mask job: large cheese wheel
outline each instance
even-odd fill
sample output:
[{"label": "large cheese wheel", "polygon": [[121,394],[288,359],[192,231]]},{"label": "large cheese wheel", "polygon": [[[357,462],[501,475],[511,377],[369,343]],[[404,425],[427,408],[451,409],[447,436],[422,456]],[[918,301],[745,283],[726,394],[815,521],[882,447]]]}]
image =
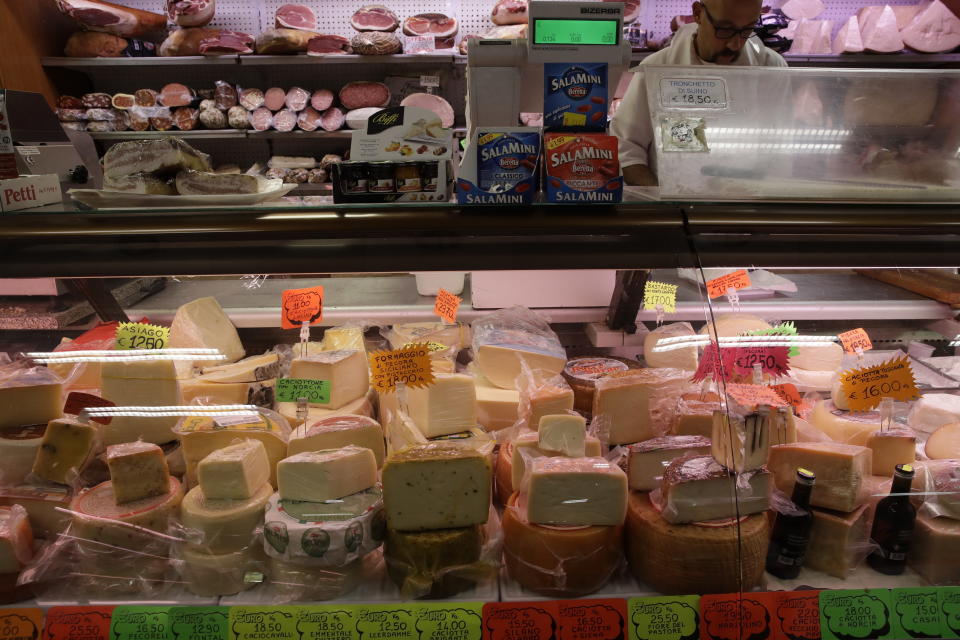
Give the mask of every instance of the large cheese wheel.
[{"label": "large cheese wheel", "polygon": [[255,545],[241,550],[223,554],[209,554],[200,549],[189,547],[182,549],[183,571],[187,589],[196,595],[204,597],[230,596],[253,587],[257,583],[244,581],[247,571],[261,570],[262,565],[261,550]]},{"label": "large cheese wheel", "polygon": [[198,539],[190,541],[209,554],[224,554],[239,551],[251,545],[255,530],[262,520],[266,504],[273,493],[272,485],[264,484],[251,498],[242,500],[207,500],[199,486],[188,492],[181,506],[181,520],[184,527],[199,534]]},{"label": "large cheese wheel", "polygon": [[0,483],[7,486],[14,486],[23,483],[31,471],[48,424],[44,424],[12,427],[0,430],[0,460],[4,461],[0,467]]},{"label": "large cheese wheel", "polygon": [[928,457],[932,459],[951,459],[960,458],[960,422],[946,424],[935,431],[929,438],[925,446],[925,452]]},{"label": "large cheese wheel", "polygon": [[290,602],[301,603],[307,601],[321,601],[334,599],[347,594],[359,584],[362,573],[363,562],[359,560],[343,567],[332,568],[307,566],[297,563],[289,563],[273,558],[268,558],[267,571],[272,589],[272,596],[275,602]]},{"label": "large cheese wheel", "polygon": [[627,530],[625,535],[628,564],[637,580],[664,594],[690,594],[729,593],[741,590],[748,591],[759,584],[763,574],[768,537],[767,518],[761,513],[744,518],[740,525],[706,526],[695,524],[670,525],[652,505],[648,493],[632,492],[628,503]]},{"label": "large cheese wheel", "polygon": [[735,337],[749,332],[770,329],[771,325],[758,316],[749,313],[738,312],[715,316],[714,322],[709,322],[700,328],[699,334],[709,333],[710,337]]},{"label": "large cheese wheel", "polygon": [[169,491],[165,494],[119,505],[116,504],[112,482],[104,482],[76,496],[70,506],[73,516],[71,534],[78,538],[126,549],[139,549],[145,540],[150,540],[151,536],[142,529],[166,533],[171,518],[176,516],[184,495],[181,483],[171,476]]},{"label": "large cheese wheel", "polygon": [[478,580],[486,573],[493,577],[494,568],[480,562],[483,539],[483,533],[479,524],[467,527],[418,532],[404,532],[388,529],[384,547],[384,556],[388,575],[397,586],[405,599],[420,598],[447,598],[475,587]]},{"label": "large cheese wheel", "polygon": [[558,598],[577,597],[596,592],[604,586],[620,565],[623,554],[622,543],[623,526],[556,527],[533,525],[523,520],[516,506],[518,494],[514,493],[503,514],[504,556],[509,575],[525,588],[545,596]]}]

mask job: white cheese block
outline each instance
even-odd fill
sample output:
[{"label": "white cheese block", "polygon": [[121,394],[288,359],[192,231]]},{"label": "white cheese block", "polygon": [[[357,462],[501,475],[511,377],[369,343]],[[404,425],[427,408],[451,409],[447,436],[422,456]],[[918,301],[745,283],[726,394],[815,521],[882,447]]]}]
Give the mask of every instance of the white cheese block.
[{"label": "white cheese block", "polygon": [[742,416],[724,413],[719,411],[714,413],[713,429],[711,439],[711,451],[714,458],[722,465],[729,469],[739,472],[751,471],[760,468],[766,463],[770,442],[770,411],[764,406],[759,413]]},{"label": "white cheese block", "polygon": [[[558,452],[543,450],[539,447],[539,433],[530,431],[521,433],[513,441],[500,445],[508,449],[509,456],[501,456],[497,462],[509,461],[509,471],[502,474],[498,468],[498,482],[506,482],[509,477],[509,491],[505,491],[507,497],[522,487],[526,469],[524,457],[526,452],[527,457],[545,456],[549,457],[563,455]],[[596,436],[586,435],[584,446],[585,457],[600,457],[602,453],[601,441]]]},{"label": "white cheese block", "polygon": [[713,337],[735,337],[749,332],[769,329],[773,327],[760,317],[753,314],[739,312],[737,313],[721,314],[715,318],[713,323],[708,323],[699,330],[699,334],[709,333]]},{"label": "white cheese block", "polygon": [[410,417],[426,438],[430,438],[464,431],[477,425],[476,392],[473,377],[462,374],[441,374],[436,376],[434,383],[426,387],[407,389],[407,406]]},{"label": "white cheese block", "polygon": [[[371,389],[367,394],[337,409],[325,409],[308,405],[306,423],[311,424],[316,421],[331,417],[346,415],[373,417],[374,413],[374,402],[378,395]],[[276,404],[276,411],[282,415],[292,426],[297,427],[305,423],[298,417],[296,402],[284,402]],[[391,394],[394,398],[396,394]]]},{"label": "white cheese block", "polygon": [[925,447],[926,456],[932,459],[951,459],[960,458],[960,423],[952,423],[943,426],[936,430],[927,440]]},{"label": "white cheese block", "polygon": [[813,471],[817,479],[811,495],[810,505],[849,513],[865,502],[868,488],[866,481],[872,470],[872,452],[867,447],[836,443],[796,443],[771,447],[767,466],[773,474],[778,488],[791,496],[797,468],[801,467]]},{"label": "white cheese block", "polygon": [[10,427],[0,430],[0,477],[0,485],[13,486],[21,484],[31,471],[40,448],[47,425],[47,423],[20,427]]},{"label": "white cheese block", "polygon": [[906,26],[902,26],[900,34],[905,44],[915,50],[924,53],[934,53],[949,52],[960,46],[960,18],[940,0],[933,1],[921,7],[915,16]]},{"label": "white cheese block", "polygon": [[791,361],[791,368],[787,375],[787,382],[791,382],[797,386],[799,392],[814,391],[830,391],[838,375],[836,371],[821,371],[793,368]]},{"label": "white cheese block", "polygon": [[570,414],[545,415],[540,419],[538,431],[538,448],[543,451],[558,453],[571,457],[585,457],[586,423],[582,416],[570,413]]},{"label": "white cheese block", "polygon": [[9,507],[0,507],[0,574],[18,574],[33,557],[34,539],[27,512],[21,505],[14,505]]},{"label": "white cheese block", "polygon": [[838,32],[833,43],[833,52],[837,54],[848,53],[862,53],[864,49],[859,21],[857,15],[851,15]]},{"label": "white cheese block", "polygon": [[331,409],[338,409],[366,395],[369,389],[369,371],[364,352],[343,350],[322,353],[294,359],[291,364],[289,377],[297,379],[326,380],[331,383],[329,403],[309,403],[313,406]]},{"label": "white cheese block", "polygon": [[[183,405],[174,361],[154,361],[135,362],[103,362],[102,367],[102,397],[120,406],[178,406]],[[100,430],[104,443],[108,445],[140,440],[157,444],[169,442],[175,439],[172,429],[177,423],[178,417],[114,416],[109,425],[102,426]]]},{"label": "white cheese block", "polygon": [[710,453],[710,438],[696,436],[663,436],[628,446],[628,482],[631,490],[640,491],[651,491],[660,486],[660,481],[667,466],[675,459],[689,454],[706,455]]},{"label": "white cheese block", "polygon": [[477,422],[488,431],[495,431],[513,426],[518,418],[520,399],[520,393],[515,389],[502,389],[491,384],[479,372],[475,372],[474,376],[477,406]]},{"label": "white cheese block", "polygon": [[845,411],[849,411],[850,407],[847,395],[843,391],[843,386],[839,375],[833,382],[830,389],[830,398],[836,408]]},{"label": "white cheese block", "polygon": [[384,501],[388,524],[393,529],[401,531],[420,531],[464,527],[487,522],[491,498],[491,467],[489,457],[475,450],[453,446],[443,443],[429,443],[411,447],[391,455],[385,463],[383,470]]},{"label": "white cheese block", "polygon": [[382,488],[378,485],[360,492],[327,502],[307,502],[282,499],[277,492],[269,499],[264,516],[264,549],[269,557],[308,566],[341,567],[377,549],[385,537],[386,524],[383,509]]},{"label": "white cheese block", "polygon": [[794,20],[804,19],[811,20],[821,14],[824,10],[825,6],[822,0],[787,0],[781,8],[785,15]]},{"label": "white cheese block", "polygon": [[307,451],[315,451],[340,448],[351,445],[368,448],[373,452],[378,468],[382,466],[385,455],[384,433],[380,424],[371,418],[365,416],[344,415],[333,416],[310,422],[295,429],[291,434],[288,444],[287,453],[291,456]]},{"label": "white cheese block", "polygon": [[865,504],[849,513],[811,509],[813,520],[809,542],[804,560],[804,566],[841,579],[847,578],[872,550],[869,538],[871,511],[869,505]]},{"label": "white cheese block", "polygon": [[615,526],[622,525],[626,515],[628,488],[626,475],[619,466],[602,458],[541,457],[532,459],[529,466],[529,482],[526,488],[527,521],[535,524],[577,526],[606,525]]},{"label": "white cheese block", "polygon": [[165,456],[160,447],[154,444],[139,441],[108,446],[105,455],[111,479],[115,499],[118,505],[141,501],[150,498],[163,495],[168,491],[170,474]]},{"label": "white cheese block", "polygon": [[549,340],[544,336],[536,335],[518,330],[497,330],[486,332],[483,337],[477,336],[474,347],[477,367],[490,382],[499,387],[509,389],[518,388],[517,381],[522,372],[521,361],[525,362],[531,371],[541,370],[553,374],[560,374],[566,362],[566,353],[557,340]]},{"label": "white cheese block", "polygon": [[837,343],[830,342],[815,346],[799,346],[797,355],[790,357],[789,362],[791,369],[797,368],[811,371],[834,371],[840,368],[844,354],[842,346]]},{"label": "white cheese block", "polygon": [[470,330],[468,326],[460,324],[451,325],[438,322],[419,322],[394,325],[386,334],[392,349],[399,349],[409,344],[434,342],[444,345],[452,350],[457,351],[470,344]]},{"label": "white cheese block", "polygon": [[211,366],[202,368],[202,375],[197,378],[205,382],[230,383],[257,382],[276,378],[279,374],[280,368],[279,357],[278,353],[267,353],[262,355],[249,357],[230,364]]},{"label": "white cheese block", "polygon": [[877,431],[870,435],[867,442],[867,446],[872,452],[872,475],[890,477],[894,475],[895,467],[900,464],[913,464],[916,459],[916,434],[908,429],[892,429],[894,430]]},{"label": "white cheese block", "polygon": [[574,391],[560,376],[554,376],[544,383],[535,383],[522,388],[520,410],[521,414],[527,416],[527,423],[531,429],[536,429],[545,415],[558,414],[574,409]]},{"label": "white cheese block", "polygon": [[960,396],[949,394],[924,394],[914,403],[908,416],[908,423],[911,428],[922,433],[931,434],[944,425],[953,422],[960,422]]},{"label": "white cheese block", "polygon": [[818,401],[809,417],[810,424],[826,434],[835,442],[861,446],[865,446],[870,434],[879,429],[879,414],[858,414],[830,411],[824,401]]},{"label": "white cheese block", "polygon": [[386,426],[387,451],[388,455],[405,449],[412,446],[426,444],[427,440],[423,434],[406,413],[401,411],[397,411],[390,422]]},{"label": "white cheese block", "polygon": [[187,467],[185,478],[192,486],[197,480],[197,467],[201,461],[216,450],[229,446],[237,439],[255,439],[263,443],[270,461],[271,474],[270,483],[276,487],[276,464],[286,456],[289,429],[286,424],[262,414],[249,423],[220,427],[211,416],[194,416],[184,417],[177,426],[176,430],[181,440],[184,458]]},{"label": "white cheese block", "polygon": [[247,439],[215,451],[199,462],[197,469],[199,484],[207,498],[216,500],[225,499],[237,500],[250,498],[266,484],[269,484],[270,472],[270,464],[264,444],[257,440]]},{"label": "white cheese block", "polygon": [[269,484],[263,484],[250,498],[234,500],[211,499],[206,497],[201,487],[195,487],[186,494],[181,506],[181,522],[188,531],[187,538],[191,545],[208,553],[218,554],[239,551],[250,546],[256,539],[255,530],[262,522],[265,507],[273,491]]},{"label": "white cheese block", "polygon": [[63,392],[61,380],[45,367],[26,370],[19,369],[0,371],[0,428],[17,427],[34,424],[44,424],[63,415]]},{"label": "white cheese block", "polygon": [[598,435],[612,444],[626,444],[642,441],[668,432],[675,401],[689,377],[689,371],[674,369],[653,368],[632,370],[616,376],[607,377],[597,381],[592,414],[594,423],[599,429]]},{"label": "white cheese block", "polygon": [[170,348],[214,348],[227,357],[225,362],[235,362],[243,358],[245,353],[236,328],[224,312],[218,301],[211,296],[194,300],[178,308],[171,325],[170,334]]},{"label": "white cheese block", "polygon": [[318,502],[338,499],[371,488],[377,481],[377,464],[373,453],[370,449],[349,445],[338,449],[315,451],[305,451],[281,460],[277,467],[278,491],[283,500]]},{"label": "white cheese block", "polygon": [[247,572],[261,570],[262,566],[261,554],[255,546],[229,553],[219,554],[211,554],[199,549],[186,547],[181,550],[183,565],[183,575],[188,590],[193,594],[204,597],[230,596],[251,588],[258,583],[252,581],[248,582],[245,579]]},{"label": "white cheese block", "polygon": [[877,15],[868,17],[861,25],[861,34],[865,50],[880,53],[892,53],[900,51],[905,47],[898,28],[896,15],[890,6],[885,6]]},{"label": "white cheese block", "polygon": [[663,474],[660,487],[663,507],[662,515],[667,522],[675,524],[732,518],[762,512],[767,509],[772,483],[770,475],[765,469],[747,472],[735,478],[730,472],[710,456],[688,455],[670,462]]},{"label": "white cheese block", "polygon": [[677,322],[660,326],[648,333],[644,340],[643,353],[644,359],[649,367],[685,369],[693,371],[697,369],[698,363],[698,347],[694,346],[662,352],[657,352],[653,350],[662,339],[695,335],[693,328],[688,322]]}]

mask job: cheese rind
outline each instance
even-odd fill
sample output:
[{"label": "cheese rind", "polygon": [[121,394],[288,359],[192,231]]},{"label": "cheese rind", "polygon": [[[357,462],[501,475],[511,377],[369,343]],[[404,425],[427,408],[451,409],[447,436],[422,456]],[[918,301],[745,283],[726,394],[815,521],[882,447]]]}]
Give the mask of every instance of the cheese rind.
[{"label": "cheese rind", "polygon": [[384,433],[381,424],[369,417],[353,415],[333,416],[310,422],[294,430],[290,437],[287,452],[291,456],[304,452],[339,448],[351,445],[368,448],[373,452],[378,468],[382,466],[385,455]]},{"label": "cheese rind", "polygon": [[747,472],[736,477],[710,456],[687,455],[672,461],[665,470],[660,485],[664,519],[672,524],[678,524],[730,518],[762,512],[768,508],[769,498],[772,483],[770,474],[764,469]]},{"label": "cheese rind", "polygon": [[628,446],[628,483],[631,490],[642,491],[651,491],[660,486],[660,481],[668,464],[678,458],[689,454],[706,455],[710,453],[711,442],[709,438],[698,436],[663,436]]},{"label": "cheese rind", "polygon": [[960,521],[942,517],[935,518],[923,513],[918,513],[908,560],[909,565],[932,585],[957,584],[960,580]]},{"label": "cheese rind", "polygon": [[152,497],[165,495],[169,489],[169,471],[166,459],[160,447],[152,443],[132,442],[108,446],[106,453],[106,459],[112,482],[114,496],[118,505],[140,501]]},{"label": "cheese rind", "polygon": [[228,499],[233,500],[250,498],[264,485],[269,483],[270,473],[270,464],[263,442],[248,439],[215,451],[199,462],[197,469],[199,483],[207,499]]},{"label": "cheese rind", "polygon": [[309,403],[313,406],[331,409],[337,409],[364,396],[369,391],[369,369],[363,352],[357,351],[342,350],[325,352],[294,359],[291,364],[289,377],[297,379],[324,380],[330,382],[330,393],[329,402]]},{"label": "cheese rind", "polygon": [[516,389],[502,389],[491,384],[479,373],[474,374],[478,424],[488,431],[493,431],[507,428],[513,426],[518,418],[520,395]]},{"label": "cheese rind", "polygon": [[525,487],[526,493],[527,520],[533,524],[580,526],[603,525],[620,526],[625,519],[628,488],[626,475],[620,467],[602,458],[584,458],[544,457],[531,460],[529,466],[529,481]]},{"label": "cheese rind", "polygon": [[521,393],[521,412],[525,408],[529,411],[528,424],[531,429],[537,429],[543,417],[548,415],[559,414],[572,410],[574,403],[574,394],[572,389],[561,377],[555,377],[546,383],[535,385],[531,388],[524,389]]},{"label": "cheese rind", "polygon": [[539,420],[538,437],[538,446],[540,450],[547,452],[558,453],[571,457],[582,457],[586,455],[586,422],[582,416],[570,413],[558,415],[545,415]]},{"label": "cheese rind", "polygon": [[916,436],[910,429],[893,429],[895,430],[877,431],[868,438],[867,446],[872,452],[872,473],[876,475],[890,477],[894,475],[895,467],[900,464],[913,464],[916,459]]},{"label": "cheese rind", "polygon": [[195,487],[186,494],[181,505],[181,522],[185,528],[196,533],[196,537],[187,536],[193,546],[212,554],[230,553],[249,547],[256,538],[255,530],[263,521],[264,510],[274,490],[269,484],[263,484],[250,498],[235,500],[211,499],[206,496],[202,487]]},{"label": "cheese rind", "polygon": [[870,527],[870,506],[865,504],[848,513],[815,509],[811,509],[814,518],[804,562],[805,566],[838,578],[846,578],[868,555],[871,547],[869,539]]},{"label": "cheese rind", "polygon": [[60,379],[44,367],[26,370],[18,369],[0,372],[0,428],[17,427],[34,424],[46,423],[62,416],[63,400],[63,389]]},{"label": "cheese rind", "polygon": [[[120,406],[177,406],[183,404],[178,382],[176,367],[173,361],[152,360],[137,362],[103,362],[102,367],[102,397]],[[109,425],[104,425],[100,431],[105,444],[110,445],[141,440],[159,445],[177,439],[171,430],[177,423],[178,417],[117,416],[112,418]]]},{"label": "cheese rind", "polygon": [[118,505],[115,498],[112,482],[105,482],[79,494],[72,501],[69,508],[73,513],[71,533],[78,538],[127,549],[145,539],[144,533],[125,525],[132,525],[147,530],[166,533],[172,517],[176,516],[184,494],[182,485],[174,478],[170,476],[168,493],[135,502]]},{"label": "cheese rind", "polygon": [[407,404],[409,415],[426,438],[431,438],[461,432],[475,427],[477,423],[476,400],[476,392],[473,378],[463,374],[440,374],[435,377],[435,382],[427,387],[407,389]]},{"label": "cheese rind", "polygon": [[184,405],[198,404],[218,404],[222,405],[237,404],[250,404],[269,408],[274,404],[276,380],[266,380],[259,382],[234,382],[224,383],[207,381],[201,377],[182,379],[179,383]]},{"label": "cheese rind", "polygon": [[249,357],[229,364],[204,367],[198,379],[205,382],[226,383],[249,383],[270,380],[278,377],[280,370],[279,355],[275,353],[267,353],[261,355]]},{"label": "cheese rind", "polygon": [[178,308],[171,325],[170,334],[170,348],[214,348],[227,357],[225,362],[235,362],[241,359],[245,353],[236,328],[224,312],[218,301],[212,297],[204,297],[192,301]]},{"label": "cheese rind", "polygon": [[[535,432],[523,432],[515,438],[513,442],[505,443],[500,447],[508,453],[506,457],[510,464],[509,472],[502,474],[498,472],[498,478],[503,478],[503,484],[509,478],[509,486],[505,487],[506,491],[506,497],[521,488],[525,472],[524,450],[528,451],[528,456],[542,455],[547,457],[561,455],[557,452],[547,451],[540,448],[539,443],[539,434]],[[596,436],[588,435],[585,439],[584,448],[586,457],[600,457],[602,452],[602,446],[600,441]]]},{"label": "cheese rind", "polygon": [[729,469],[739,472],[751,471],[760,468],[766,463],[769,447],[770,410],[765,406],[757,413],[744,416],[718,411],[714,413],[711,441],[711,453],[718,462]]},{"label": "cheese rind", "polygon": [[630,370],[621,375],[608,377],[597,381],[592,415],[595,423],[599,425],[601,440],[605,434],[609,444],[627,444],[646,440],[668,432],[673,397],[679,393],[689,376],[687,371],[663,368]]},{"label": "cheese rind", "polygon": [[491,467],[489,457],[471,448],[453,446],[445,443],[429,443],[411,447],[391,455],[383,467],[384,502],[389,526],[397,531],[419,531],[462,527],[486,523],[490,505]]},{"label": "cheese rind", "polygon": [[656,368],[673,368],[694,371],[698,368],[698,347],[694,346],[659,352],[654,349],[662,339],[696,335],[691,325],[686,322],[678,322],[663,325],[648,333],[644,340],[643,355],[648,366]]},{"label": "cheese rind", "polygon": [[349,445],[343,448],[318,451],[305,451],[281,460],[277,467],[278,490],[281,498],[285,500],[316,502],[340,499],[367,489],[375,485],[377,481],[377,464],[373,453],[370,449]]},{"label": "cheese rind", "polygon": [[870,449],[854,445],[835,443],[796,443],[771,447],[767,466],[773,474],[778,488],[789,495],[792,494],[797,467],[813,470],[817,478],[810,499],[810,505],[843,512],[855,511],[865,500],[867,486],[864,479],[872,474],[872,455]]},{"label": "cheese rind", "polygon": [[936,430],[928,439],[925,446],[925,452],[928,457],[932,459],[949,459],[960,458],[960,422],[945,425]]},{"label": "cheese rind", "polygon": [[45,480],[61,484],[70,484],[79,474],[90,460],[95,442],[97,431],[92,425],[67,418],[52,420],[47,426],[32,468],[33,474]]}]

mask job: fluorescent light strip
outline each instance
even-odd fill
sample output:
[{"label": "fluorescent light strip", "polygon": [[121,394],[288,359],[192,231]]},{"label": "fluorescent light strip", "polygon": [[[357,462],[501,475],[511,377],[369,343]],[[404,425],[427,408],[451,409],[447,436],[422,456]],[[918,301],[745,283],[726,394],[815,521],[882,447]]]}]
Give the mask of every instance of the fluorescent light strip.
[{"label": "fluorescent light strip", "polygon": [[33,358],[53,358],[79,356],[95,356],[150,355],[160,352],[174,354],[221,355],[219,349],[205,348],[165,348],[163,349],[110,350],[81,350],[50,352],[29,352],[24,355]]},{"label": "fluorescent light strip", "polygon": [[[840,341],[837,336],[809,336],[777,335],[758,335],[754,336],[743,336],[721,337],[716,340],[722,344],[744,342],[777,341],[789,341],[793,343],[831,343]],[[678,343],[707,341],[708,343],[714,339],[711,336],[702,334],[696,335],[665,338],[658,340],[658,344],[662,345]]]},{"label": "fluorescent light strip", "polygon": [[228,360],[226,355],[169,354],[161,354],[162,350],[158,350],[152,355],[118,356],[114,357],[98,356],[79,356],[59,358],[46,358],[38,357],[33,359],[36,363],[45,364],[56,364],[98,362],[130,362],[153,361],[206,361],[211,362]]},{"label": "fluorescent light strip", "polygon": [[224,411],[211,413],[207,412],[187,411],[178,411],[174,410],[150,412],[146,411],[127,411],[112,413],[100,413],[93,409],[83,410],[88,416],[93,417],[113,418],[114,417],[145,417],[149,418],[160,417],[183,417],[192,416],[215,417],[247,417],[259,419],[260,414],[248,411]]},{"label": "fluorescent light strip", "polygon": [[232,411],[255,412],[260,408],[255,405],[241,405],[182,405],[160,406],[125,406],[103,407],[91,407],[85,410],[91,413],[95,412],[99,415],[106,416],[106,415],[122,413],[123,411],[132,410],[141,412],[178,411],[193,412],[187,414],[190,415],[197,413],[222,413]]}]

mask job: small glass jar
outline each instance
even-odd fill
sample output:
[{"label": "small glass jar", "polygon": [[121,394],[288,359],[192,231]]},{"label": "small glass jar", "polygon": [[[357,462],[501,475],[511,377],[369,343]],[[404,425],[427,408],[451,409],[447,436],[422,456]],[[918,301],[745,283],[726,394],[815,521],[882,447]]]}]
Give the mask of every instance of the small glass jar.
[{"label": "small glass jar", "polygon": [[341,182],[344,193],[356,194],[357,193],[367,193],[369,190],[368,167],[368,163],[364,162],[339,162]]},{"label": "small glass jar", "polygon": [[420,162],[420,171],[423,192],[436,192],[438,189],[439,162]]},{"label": "small glass jar", "polygon": [[372,193],[391,193],[396,191],[395,172],[395,167],[394,163],[383,161],[385,162],[375,162],[369,163],[369,175],[368,190]]},{"label": "small glass jar", "polygon": [[416,193],[422,191],[422,185],[420,169],[420,163],[414,162],[396,163],[395,176],[397,193]]}]

